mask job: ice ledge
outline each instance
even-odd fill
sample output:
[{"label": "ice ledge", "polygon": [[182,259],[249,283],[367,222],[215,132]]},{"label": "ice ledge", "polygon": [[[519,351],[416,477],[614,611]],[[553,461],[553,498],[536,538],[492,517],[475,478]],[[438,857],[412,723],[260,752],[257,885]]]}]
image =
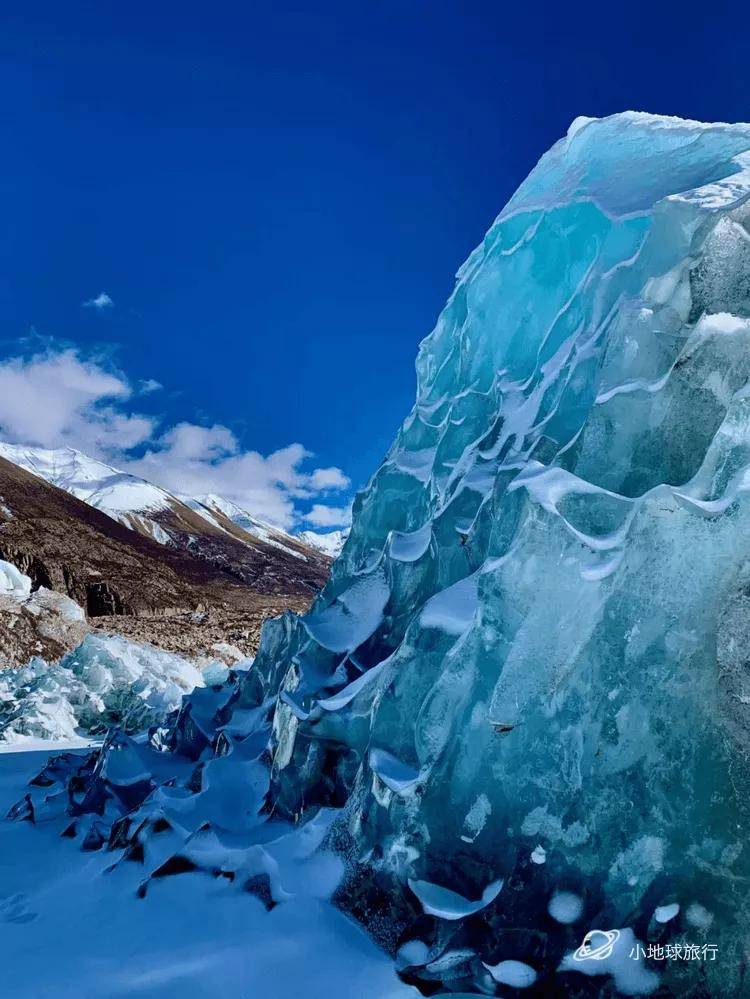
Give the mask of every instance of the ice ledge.
[{"label": "ice ledge", "polygon": [[613,120],[630,121],[637,124],[663,128],[674,128],[696,130],[731,129],[747,129],[750,133],[750,123],[705,122],[695,119],[689,119],[668,115],[662,115],[643,111],[627,110],[602,117],[578,116],[571,123],[567,132],[567,137],[571,138],[589,124],[594,123],[603,123]]},{"label": "ice ledge", "polygon": [[[627,111],[602,118],[578,117],[572,122],[567,134],[542,156],[537,166],[518,189],[498,218],[503,221],[521,212],[548,210],[578,201],[593,201],[606,216],[619,217],[651,211],[662,199],[676,195],[698,207],[713,211],[750,194],[750,182],[746,181],[748,166],[742,155],[750,152],[750,124],[709,123],[632,111]],[[695,197],[687,197],[688,192],[696,192]]]}]

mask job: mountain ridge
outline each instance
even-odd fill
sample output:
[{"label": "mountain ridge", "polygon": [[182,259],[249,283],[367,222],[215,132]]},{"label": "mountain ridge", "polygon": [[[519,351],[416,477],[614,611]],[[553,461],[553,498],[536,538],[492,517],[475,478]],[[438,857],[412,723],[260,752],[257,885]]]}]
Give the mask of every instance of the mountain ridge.
[{"label": "mountain ridge", "polygon": [[[206,524],[252,545],[259,541],[286,549],[299,557],[309,557],[309,549],[329,555],[335,550],[327,536],[305,531],[305,541],[255,516],[231,500],[209,493],[193,497],[174,493],[130,472],[124,471],[70,446],[52,449],[0,441],[0,456],[53,484],[107,514],[117,521],[163,544],[175,543],[174,532],[205,530]],[[205,523],[201,526],[195,523],[196,514]],[[217,512],[225,519],[217,520]]]},{"label": "mountain ridge", "polygon": [[[159,516],[172,541],[168,545],[154,538],[152,528],[126,518],[118,519],[19,464],[0,456],[0,556],[30,577],[35,591],[43,587],[71,597],[85,610],[88,627],[110,631],[187,655],[212,654],[213,645],[230,643],[247,655],[254,653],[263,620],[287,609],[303,611],[327,578],[329,561],[312,549],[284,550],[256,538],[250,543],[240,539],[240,529],[208,522],[184,504],[168,508],[161,502],[153,502],[148,513]],[[10,617],[0,630],[0,653],[6,650],[5,662],[20,662],[39,651],[32,635],[19,644],[13,634],[13,622]]]}]

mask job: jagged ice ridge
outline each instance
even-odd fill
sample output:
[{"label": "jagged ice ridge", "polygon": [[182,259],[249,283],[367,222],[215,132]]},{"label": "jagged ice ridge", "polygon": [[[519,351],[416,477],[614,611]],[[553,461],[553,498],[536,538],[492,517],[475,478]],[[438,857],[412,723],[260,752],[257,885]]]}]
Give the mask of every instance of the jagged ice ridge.
[{"label": "jagged ice ridge", "polygon": [[119,725],[126,733],[135,733],[165,723],[169,714],[178,708],[184,695],[209,682],[226,679],[228,670],[219,663],[206,663],[203,668],[177,655],[145,645],[140,645],[114,635],[87,635],[77,648],[53,664],[34,656],[27,664],[0,672],[0,745],[13,744],[19,747],[45,740],[85,741],[93,736],[104,735],[109,725]]}]

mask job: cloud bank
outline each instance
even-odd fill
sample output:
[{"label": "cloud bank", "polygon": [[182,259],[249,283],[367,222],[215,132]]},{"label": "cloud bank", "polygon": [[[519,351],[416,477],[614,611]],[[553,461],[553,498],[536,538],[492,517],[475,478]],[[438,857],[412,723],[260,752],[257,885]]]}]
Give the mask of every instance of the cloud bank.
[{"label": "cloud bank", "polygon": [[349,523],[350,508],[326,500],[350,487],[350,479],[338,467],[314,467],[312,453],[298,442],[268,454],[244,449],[232,430],[219,424],[204,426],[185,421],[162,429],[155,418],[133,411],[133,399],[162,387],[152,379],[133,386],[124,374],[107,368],[102,361],[84,358],[75,348],[55,349],[0,360],[0,436],[7,441],[51,448],[68,445],[152,481],[174,492],[190,495],[216,493],[236,502],[254,515],[288,529],[307,523],[319,527],[336,527]]}]

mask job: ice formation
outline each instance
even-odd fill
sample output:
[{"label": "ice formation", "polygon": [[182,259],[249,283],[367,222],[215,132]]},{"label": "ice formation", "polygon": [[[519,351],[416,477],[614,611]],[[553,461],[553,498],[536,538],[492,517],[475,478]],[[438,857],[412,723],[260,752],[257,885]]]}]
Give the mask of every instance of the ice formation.
[{"label": "ice formation", "polygon": [[19,601],[29,598],[31,593],[31,579],[20,571],[13,564],[0,559],[0,595]]},{"label": "ice formation", "polygon": [[[117,636],[88,634],[79,646],[56,663],[48,663],[37,656],[24,666],[0,672],[0,744],[26,745],[41,740],[83,741],[105,733],[110,725],[118,725],[127,733],[135,733],[164,722],[169,713],[178,708],[183,696],[204,683],[204,674],[196,665],[175,655],[149,646],[135,644]],[[222,668],[221,679],[226,678],[227,670]]]},{"label": "ice formation", "polygon": [[[743,988],[742,940],[748,929],[748,850],[750,561],[750,125],[709,125],[631,113],[600,120],[580,119],[534,168],[459,273],[456,289],[418,355],[418,399],[383,463],[355,503],[352,530],[325,590],[304,619],[288,615],[267,625],[253,670],[185,700],[174,728],[144,746],[114,732],[97,758],[57,765],[49,780],[73,771],[72,813],[98,811],[110,848],[138,854],[163,825],[179,833],[169,871],[202,866],[282,902],[287,896],[263,856],[263,816],[243,810],[243,796],[271,762],[264,814],[308,824],[311,845],[326,838],[347,862],[336,898],[396,954],[403,977],[426,988],[491,993],[497,983],[513,984],[529,995],[610,993],[684,995],[700,981],[710,995]],[[630,958],[629,948],[646,941],[716,943],[721,961],[654,963]],[[587,932],[613,930],[618,944],[604,961],[579,961],[574,956]],[[652,914],[676,903],[678,914],[661,924]]]}]

